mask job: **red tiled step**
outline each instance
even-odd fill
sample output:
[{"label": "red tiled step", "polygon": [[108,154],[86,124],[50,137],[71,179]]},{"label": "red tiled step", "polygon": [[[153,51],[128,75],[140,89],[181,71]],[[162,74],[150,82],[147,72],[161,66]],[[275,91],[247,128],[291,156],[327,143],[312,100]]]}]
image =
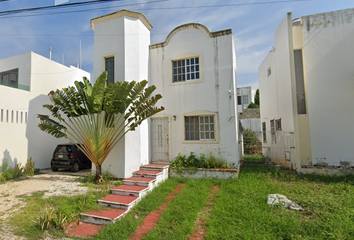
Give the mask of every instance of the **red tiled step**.
[{"label": "red tiled step", "polygon": [[138,197],[131,196],[127,196],[111,194],[99,200],[98,199],[98,204],[102,206],[105,206],[114,208],[125,209],[129,209],[134,203],[138,198]]},{"label": "red tiled step", "polygon": [[133,176],[136,177],[140,177],[155,178],[159,175],[162,174],[162,171],[145,170],[140,170],[133,172]]},{"label": "red tiled step", "polygon": [[103,227],[102,225],[98,225],[85,223],[81,223],[78,225],[76,225],[67,231],[70,236],[84,238],[88,238],[93,235],[95,235],[100,232]]},{"label": "red tiled step", "polygon": [[124,179],[123,182],[124,184],[129,185],[146,186],[146,187],[150,185],[148,184],[156,181],[156,179],[149,178],[137,177],[132,177],[130,178]]},{"label": "red tiled step", "polygon": [[144,186],[125,185],[124,185],[125,184],[121,185],[112,189],[111,190],[112,194],[121,195],[131,196],[140,197],[140,193],[144,192],[148,190],[148,187]]},{"label": "red tiled step", "polygon": [[114,223],[115,221],[124,215],[127,211],[127,210],[111,208],[107,209],[105,209],[92,211],[81,213],[81,218],[83,222],[96,224],[103,225]]}]

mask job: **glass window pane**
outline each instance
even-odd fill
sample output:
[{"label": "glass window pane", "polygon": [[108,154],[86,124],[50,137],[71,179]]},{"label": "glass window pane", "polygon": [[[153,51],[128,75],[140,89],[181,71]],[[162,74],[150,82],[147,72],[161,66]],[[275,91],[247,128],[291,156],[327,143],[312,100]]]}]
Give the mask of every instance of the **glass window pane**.
[{"label": "glass window pane", "polygon": [[199,79],[199,72],[197,72],[196,75],[196,79]]},{"label": "glass window pane", "polygon": [[209,117],[207,115],[205,118],[205,123],[209,123]]},{"label": "glass window pane", "polygon": [[195,140],[194,137],[194,132],[190,132],[190,140]]},{"label": "glass window pane", "polygon": [[177,74],[177,69],[175,67],[173,70],[174,75],[175,74]]},{"label": "glass window pane", "polygon": [[191,66],[191,72],[194,72],[194,66]]},{"label": "glass window pane", "polygon": [[195,79],[194,73],[191,73],[191,79]]},{"label": "glass window pane", "polygon": [[185,117],[185,123],[189,123],[189,117]]},{"label": "glass window pane", "polygon": [[209,132],[206,132],[205,135],[205,139],[210,139],[209,136]]},{"label": "glass window pane", "polygon": [[190,140],[189,133],[187,131],[185,134],[185,140]]},{"label": "glass window pane", "polygon": [[186,64],[189,65],[190,65],[190,60],[188,59],[186,59]]},{"label": "glass window pane", "polygon": [[210,124],[210,131],[214,131],[214,124]]},{"label": "glass window pane", "polygon": [[178,68],[178,72],[179,74],[183,71],[182,70],[181,68]]},{"label": "glass window pane", "polygon": [[214,117],[212,116],[210,116],[210,123],[214,123]]},{"label": "glass window pane", "polygon": [[202,124],[200,124],[200,131],[204,131],[204,125]]},{"label": "glass window pane", "polygon": [[205,125],[205,131],[209,131],[209,125]]},{"label": "glass window pane", "polygon": [[191,64],[194,64],[194,58],[191,59]]},{"label": "glass window pane", "polygon": [[187,74],[187,80],[190,80],[190,74]]},{"label": "glass window pane", "polygon": [[204,132],[201,132],[200,134],[200,138],[203,139],[204,139]]},{"label": "glass window pane", "polygon": [[173,81],[176,82],[177,80],[177,76],[174,76],[174,77]]},{"label": "glass window pane", "polygon": [[196,65],[195,67],[196,71],[199,71],[199,65]]},{"label": "glass window pane", "polygon": [[199,123],[204,123],[204,117],[200,117],[199,121],[201,122]]},{"label": "glass window pane", "polygon": [[185,131],[189,131],[189,125],[187,124],[185,124]]},{"label": "glass window pane", "polygon": [[191,72],[190,71],[190,67],[188,65],[187,69],[187,73]]},{"label": "glass window pane", "polygon": [[177,62],[175,61],[173,61],[173,67],[177,67]]},{"label": "glass window pane", "polygon": [[183,77],[183,81],[187,80],[186,79],[184,74]]},{"label": "glass window pane", "polygon": [[211,132],[210,135],[210,139],[215,139],[215,137],[214,132]]},{"label": "glass window pane", "polygon": [[195,64],[199,64],[199,58],[197,58],[199,57],[195,58]]},{"label": "glass window pane", "polygon": [[182,81],[182,76],[180,75],[178,75],[178,81]]},{"label": "glass window pane", "polygon": [[194,124],[191,124],[190,127],[190,131],[194,131]]}]

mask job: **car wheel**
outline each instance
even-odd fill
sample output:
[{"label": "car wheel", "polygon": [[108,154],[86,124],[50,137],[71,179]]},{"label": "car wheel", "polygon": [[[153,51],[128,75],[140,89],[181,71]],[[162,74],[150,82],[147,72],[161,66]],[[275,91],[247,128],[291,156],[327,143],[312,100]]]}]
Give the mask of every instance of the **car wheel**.
[{"label": "car wheel", "polygon": [[51,166],[52,171],[57,172],[58,170],[59,169],[53,166]]},{"label": "car wheel", "polygon": [[71,168],[72,173],[73,172],[77,172],[79,169],[79,163],[78,162],[74,162],[74,163]]}]

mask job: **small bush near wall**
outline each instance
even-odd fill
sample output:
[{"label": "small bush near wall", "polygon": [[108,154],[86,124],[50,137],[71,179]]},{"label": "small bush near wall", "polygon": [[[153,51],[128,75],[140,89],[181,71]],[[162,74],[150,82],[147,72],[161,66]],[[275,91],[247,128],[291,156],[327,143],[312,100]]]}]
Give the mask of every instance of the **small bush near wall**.
[{"label": "small bush near wall", "polygon": [[234,168],[225,161],[220,159],[217,159],[211,152],[208,157],[204,154],[201,154],[199,158],[197,158],[195,154],[192,151],[191,153],[188,157],[185,155],[180,154],[175,158],[174,159],[170,166],[176,168],[205,168],[210,169],[214,168],[227,169],[232,169]]},{"label": "small bush near wall", "polygon": [[35,164],[32,160],[32,158],[28,159],[25,166],[21,166],[23,165],[20,163],[16,164],[15,167],[9,167],[9,164],[7,159],[4,160],[2,165],[0,168],[1,169],[0,174],[0,183],[6,182],[8,180],[14,179],[18,178],[22,176],[33,176],[34,174],[34,164]]}]

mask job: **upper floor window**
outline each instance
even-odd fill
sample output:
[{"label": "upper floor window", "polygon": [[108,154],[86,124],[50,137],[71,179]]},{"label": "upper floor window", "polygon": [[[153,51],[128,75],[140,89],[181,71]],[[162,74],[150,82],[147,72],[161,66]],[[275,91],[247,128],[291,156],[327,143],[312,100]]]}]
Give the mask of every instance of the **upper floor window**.
[{"label": "upper floor window", "polygon": [[200,66],[199,57],[194,57],[192,58],[188,58],[180,60],[172,61],[172,81],[173,83],[189,81],[198,80],[200,79]]},{"label": "upper floor window", "polygon": [[105,70],[108,74],[107,79],[107,86],[109,83],[113,83],[115,82],[114,79],[114,73],[115,75],[114,68],[115,65],[114,61],[114,57],[109,57],[105,58]]},{"label": "upper floor window", "polygon": [[267,77],[269,77],[271,75],[272,71],[271,72],[271,68],[270,66],[267,70]]},{"label": "upper floor window", "polygon": [[248,95],[243,95],[242,98],[242,104],[244,105],[248,105],[249,103]]},{"label": "upper floor window", "polygon": [[18,88],[18,68],[16,69],[10,70],[5,72],[1,72],[0,75],[0,84],[6,86],[12,87],[14,88]]}]

